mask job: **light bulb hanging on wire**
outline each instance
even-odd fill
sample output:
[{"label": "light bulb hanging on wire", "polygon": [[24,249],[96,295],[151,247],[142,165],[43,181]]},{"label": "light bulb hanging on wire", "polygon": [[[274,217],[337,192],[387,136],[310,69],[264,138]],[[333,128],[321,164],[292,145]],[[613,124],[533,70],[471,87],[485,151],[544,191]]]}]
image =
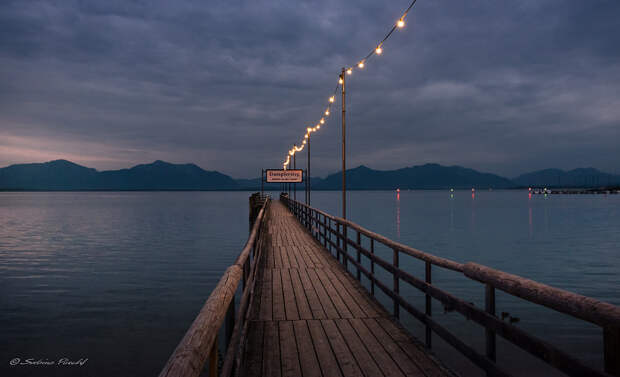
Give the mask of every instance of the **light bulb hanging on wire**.
[{"label": "light bulb hanging on wire", "polygon": [[[387,34],[366,57],[362,59],[356,64],[359,69],[364,69],[367,60],[373,55],[381,55],[383,51],[383,44],[393,33],[395,29],[401,29],[405,27],[405,19],[413,6],[417,0],[413,0],[409,6]],[[320,126],[326,122],[322,117],[314,128],[308,127],[301,144],[300,147],[295,146],[290,150],[285,163],[284,164],[284,168],[286,168],[290,162],[290,156],[293,156],[297,152],[302,151],[311,132],[315,132],[320,129]],[[324,112],[324,116],[329,116],[331,104],[335,103],[335,95],[331,95],[328,100],[328,104],[327,108]],[[344,85],[344,73],[339,75],[338,84],[336,87],[335,93],[337,92],[340,85]],[[353,71],[353,66],[351,66],[345,70],[347,75],[352,75]]]}]

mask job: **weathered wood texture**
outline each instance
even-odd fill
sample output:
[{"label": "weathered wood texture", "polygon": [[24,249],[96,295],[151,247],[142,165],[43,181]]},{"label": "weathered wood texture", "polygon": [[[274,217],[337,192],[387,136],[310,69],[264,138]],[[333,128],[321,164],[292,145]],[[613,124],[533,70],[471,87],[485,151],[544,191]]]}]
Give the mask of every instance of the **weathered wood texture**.
[{"label": "weathered wood texture", "polygon": [[250,315],[248,345],[245,349],[244,364],[240,372],[247,376],[426,376],[447,376],[452,374],[429,355],[423,346],[409,335],[391,317],[338,262],[308,232],[281,203],[275,201],[271,204],[267,228],[270,240],[266,246],[260,266],[256,296]]},{"label": "weathered wood texture", "polygon": [[466,276],[484,283],[487,283],[496,288],[534,303],[542,305],[598,325],[602,327],[620,327],[620,307],[588,297],[533,281],[529,279],[470,262],[464,265],[463,272]]}]

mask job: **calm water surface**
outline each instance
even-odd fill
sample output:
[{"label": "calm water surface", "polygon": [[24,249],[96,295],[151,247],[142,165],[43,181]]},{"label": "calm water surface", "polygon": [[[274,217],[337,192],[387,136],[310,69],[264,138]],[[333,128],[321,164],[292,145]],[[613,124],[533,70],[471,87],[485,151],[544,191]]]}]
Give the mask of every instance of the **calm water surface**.
[{"label": "calm water surface", "polygon": [[[203,304],[222,273],[240,251],[248,235],[248,192],[108,192],[104,193],[0,193],[0,375],[65,376],[137,376],[157,374]],[[351,192],[349,200],[349,217],[365,227],[416,248],[461,262],[473,261],[620,305],[620,196],[561,196],[528,198],[527,192],[517,191],[472,192],[418,191],[403,191],[398,198],[394,192]],[[600,329],[498,293],[498,309],[519,318],[518,326],[536,333],[594,366],[601,365],[602,338]],[[433,270],[433,281],[441,288],[483,307],[484,287],[455,273]],[[483,352],[483,329],[453,313],[446,313],[436,302],[432,314],[449,329]],[[498,339],[498,360],[524,376],[542,366]],[[73,360],[89,359],[83,367],[9,366],[11,358],[53,361],[63,357]],[[470,376],[477,371],[435,337],[433,346],[437,354],[450,365]],[[339,216],[339,192],[314,192],[311,204]],[[402,286],[402,293],[422,309],[424,295]],[[423,271],[423,264],[401,257],[401,264],[416,275]],[[404,315],[402,321],[419,337],[424,330],[412,319]]]}]

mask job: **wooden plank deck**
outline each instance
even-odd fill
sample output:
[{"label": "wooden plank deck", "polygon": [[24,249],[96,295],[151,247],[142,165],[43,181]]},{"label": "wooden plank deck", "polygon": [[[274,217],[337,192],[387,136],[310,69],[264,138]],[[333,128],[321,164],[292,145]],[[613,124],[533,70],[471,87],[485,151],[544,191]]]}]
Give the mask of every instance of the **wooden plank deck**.
[{"label": "wooden plank deck", "polygon": [[446,369],[440,366],[434,358],[430,357],[421,344],[410,336],[365,290],[299,223],[279,201],[273,201],[268,218],[269,241],[259,269],[254,302],[251,312],[243,374],[247,376],[301,376],[305,377],[350,376],[453,376]]}]

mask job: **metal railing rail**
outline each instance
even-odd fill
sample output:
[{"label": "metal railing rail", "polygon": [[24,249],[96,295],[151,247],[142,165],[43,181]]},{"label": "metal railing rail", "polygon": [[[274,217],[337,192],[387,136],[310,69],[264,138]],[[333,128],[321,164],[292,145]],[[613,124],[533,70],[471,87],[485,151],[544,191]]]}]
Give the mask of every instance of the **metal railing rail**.
[{"label": "metal railing rail", "polygon": [[[309,231],[315,239],[331,252],[349,272],[348,263],[352,264],[356,272],[355,277],[360,281],[362,274],[370,280],[370,293],[375,296],[375,287],[379,287],[393,302],[393,315],[399,319],[401,307],[426,325],[425,344],[431,348],[433,332],[455,348],[490,375],[497,376],[510,376],[496,362],[496,334],[570,376],[620,376],[620,307],[588,297],[580,295],[474,263],[461,263],[429,254],[394,241],[360,226],[348,220],[334,216],[283,195],[279,198]],[[597,325],[603,329],[604,356],[605,372],[594,369],[548,342],[498,318],[495,307],[495,289],[501,290],[511,295]],[[481,354],[451,333],[431,317],[432,298],[439,300],[448,311],[455,311],[485,328],[485,355]],[[432,266],[439,267],[461,273],[466,277],[484,284],[485,302],[484,310],[456,297],[432,284]],[[423,311],[414,307],[400,295],[400,282],[406,283],[425,293],[425,307]],[[425,262],[425,274],[424,279],[415,276],[399,267],[399,261],[401,253]],[[392,274],[392,288],[378,279],[375,273],[376,264]],[[392,261],[388,261],[375,254],[375,242],[392,249]],[[361,236],[369,238],[369,249],[362,246]],[[361,256],[368,258],[370,270],[362,264]],[[349,230],[356,235],[355,239],[350,238],[347,234]],[[355,253],[348,253],[350,246]]]}]

